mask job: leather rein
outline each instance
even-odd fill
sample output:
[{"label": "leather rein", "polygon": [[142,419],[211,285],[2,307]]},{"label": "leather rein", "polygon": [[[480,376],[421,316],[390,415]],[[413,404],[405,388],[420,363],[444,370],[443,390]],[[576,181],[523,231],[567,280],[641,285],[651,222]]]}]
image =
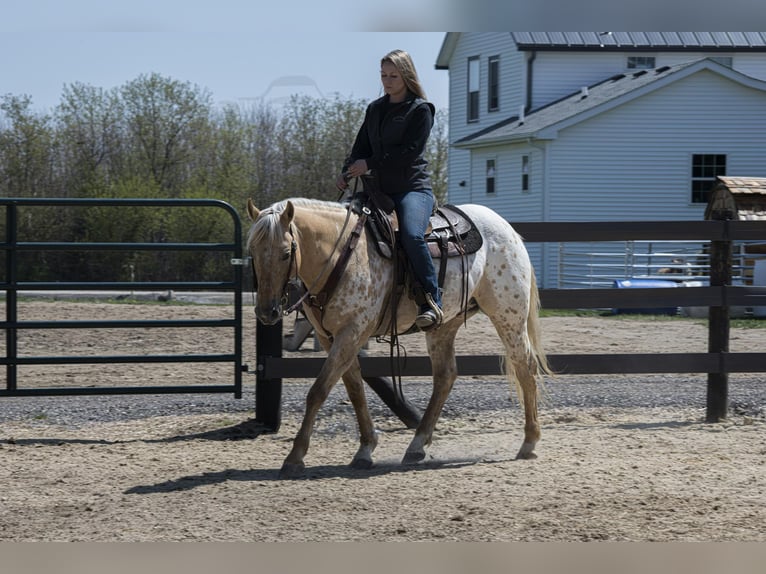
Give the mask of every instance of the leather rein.
[{"label": "leather rein", "polygon": [[[370,212],[365,206],[359,216],[355,226],[351,232],[334,266],[322,288],[318,293],[312,295],[313,285],[307,289],[298,276],[298,271],[296,260],[297,243],[294,238],[292,223],[290,225],[291,244],[290,261],[286,278],[284,282],[280,302],[283,307],[287,305],[289,301],[288,287],[292,283],[302,285],[305,290],[304,294],[292,305],[288,309],[283,309],[282,314],[286,316],[300,308],[306,302],[310,307],[317,308],[322,313],[326,304],[331,298],[350,260],[351,255],[356,247],[363,232],[365,223]],[[325,266],[315,280],[315,285],[324,274],[332,258],[331,254]],[[290,275],[293,267],[295,267],[295,275],[291,280]],[[337,242],[332,252],[337,251],[338,245]],[[349,221],[347,217],[344,229]],[[344,234],[342,229],[339,238]]]}]

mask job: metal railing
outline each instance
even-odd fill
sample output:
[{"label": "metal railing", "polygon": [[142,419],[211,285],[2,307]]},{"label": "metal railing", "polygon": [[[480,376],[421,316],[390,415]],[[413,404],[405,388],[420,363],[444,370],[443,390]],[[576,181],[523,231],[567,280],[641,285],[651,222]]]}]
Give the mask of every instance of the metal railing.
[{"label": "metal railing", "polygon": [[[0,281],[0,290],[5,292],[6,318],[0,325],[5,331],[5,356],[0,358],[0,365],[6,365],[6,389],[0,389],[0,396],[96,394],[231,393],[240,399],[242,392],[242,372],[247,369],[242,363],[242,234],[240,218],[232,206],[223,201],[208,199],[64,199],[38,198],[0,198],[0,209],[5,209],[5,238],[0,247],[5,257],[5,275]],[[126,242],[18,241],[19,208],[34,208],[43,206],[64,208],[109,206],[130,209],[139,207],[158,208],[192,207],[221,209],[230,216],[232,227],[231,241],[220,243]],[[19,320],[19,292],[24,291],[50,291],[98,290],[103,291],[174,290],[232,291],[234,311],[233,318],[174,320],[124,320],[34,321]],[[109,251],[182,251],[230,253],[232,266],[229,276],[218,281],[155,281],[151,282],[33,281],[19,279],[19,263],[23,253],[52,250],[96,252]],[[230,353],[208,354],[54,356],[24,356],[19,354],[17,338],[21,331],[35,329],[97,329],[102,328],[126,329],[151,328],[212,328],[233,330],[233,348]],[[224,385],[186,385],[99,387],[66,387],[28,388],[19,383],[18,366],[30,365],[101,364],[124,363],[192,363],[230,363],[233,368],[233,383]]]}]

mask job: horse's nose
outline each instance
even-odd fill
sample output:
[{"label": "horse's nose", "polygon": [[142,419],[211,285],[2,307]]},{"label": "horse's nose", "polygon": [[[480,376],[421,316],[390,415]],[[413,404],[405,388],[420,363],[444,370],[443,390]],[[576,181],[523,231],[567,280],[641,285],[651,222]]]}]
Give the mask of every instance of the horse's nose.
[{"label": "horse's nose", "polygon": [[278,322],[281,317],[281,309],[279,303],[273,300],[271,303],[264,306],[260,305],[256,306],[255,313],[258,320],[265,325],[272,325]]}]

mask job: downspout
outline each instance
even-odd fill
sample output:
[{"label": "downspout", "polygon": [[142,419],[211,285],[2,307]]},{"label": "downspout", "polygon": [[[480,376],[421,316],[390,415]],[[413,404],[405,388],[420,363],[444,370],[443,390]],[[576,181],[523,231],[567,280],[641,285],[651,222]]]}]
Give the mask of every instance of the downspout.
[{"label": "downspout", "polygon": [[[550,199],[547,187],[547,183],[549,179],[549,166],[547,150],[548,143],[540,145],[536,143],[534,137],[527,137],[527,145],[538,150],[541,152],[543,167],[541,171],[542,175],[541,188],[542,192],[541,196],[542,203],[541,208],[542,214],[542,222],[548,222],[550,214]],[[538,282],[541,287],[547,287],[547,273],[550,247],[548,243],[543,243],[542,250],[542,257],[540,273],[538,277]]]}]

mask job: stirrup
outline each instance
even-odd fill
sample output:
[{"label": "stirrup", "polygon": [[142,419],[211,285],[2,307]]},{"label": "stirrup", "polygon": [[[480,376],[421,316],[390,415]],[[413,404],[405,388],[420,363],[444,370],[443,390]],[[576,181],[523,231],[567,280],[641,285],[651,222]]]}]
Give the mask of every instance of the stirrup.
[{"label": "stirrup", "polygon": [[426,293],[425,298],[429,308],[423,313],[418,314],[415,321],[416,324],[420,329],[425,331],[441,325],[443,318],[443,313],[441,309],[434,301],[430,293]]}]

